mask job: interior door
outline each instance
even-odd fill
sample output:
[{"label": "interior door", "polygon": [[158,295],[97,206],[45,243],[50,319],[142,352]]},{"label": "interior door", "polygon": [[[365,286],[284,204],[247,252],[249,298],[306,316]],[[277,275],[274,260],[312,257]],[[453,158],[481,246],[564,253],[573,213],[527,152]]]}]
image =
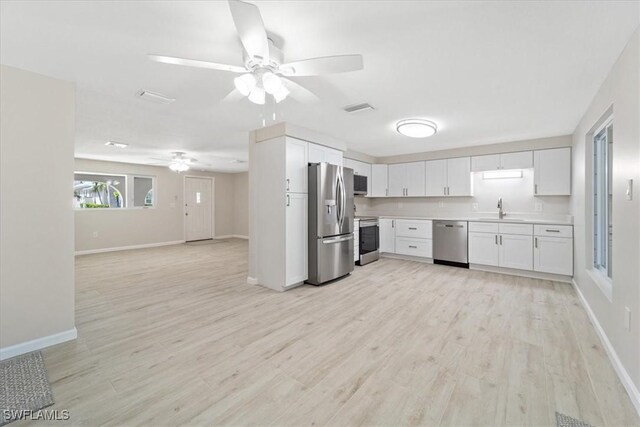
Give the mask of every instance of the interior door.
[{"label": "interior door", "polygon": [[210,239],[213,237],[212,230],[212,213],[213,209],[212,190],[212,180],[208,178],[185,177],[185,237],[186,241]]}]

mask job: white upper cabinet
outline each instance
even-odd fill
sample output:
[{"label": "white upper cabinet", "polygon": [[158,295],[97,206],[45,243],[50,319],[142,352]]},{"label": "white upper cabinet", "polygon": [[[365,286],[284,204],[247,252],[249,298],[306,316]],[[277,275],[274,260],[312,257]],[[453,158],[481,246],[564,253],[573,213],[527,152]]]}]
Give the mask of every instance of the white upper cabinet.
[{"label": "white upper cabinet", "polygon": [[556,149],[538,150],[534,151],[534,195],[571,195],[571,148],[566,147]]},{"label": "white upper cabinet", "polygon": [[463,157],[459,158],[447,159],[447,196],[468,196],[472,195],[471,178],[471,170],[470,157]]},{"label": "white upper cabinet", "polygon": [[425,196],[446,196],[447,176],[447,162],[446,158],[441,160],[425,161]]},{"label": "white upper cabinet", "polygon": [[313,144],[293,138],[287,137],[285,149],[286,165],[286,180],[284,184],[286,192],[299,193],[308,193],[307,181],[308,171],[308,146]]},{"label": "white upper cabinet", "polygon": [[508,170],[511,169],[527,169],[533,167],[533,151],[523,151],[525,152],[506,153],[500,154],[500,169]]},{"label": "white upper cabinet", "polygon": [[425,166],[424,162],[413,162],[411,163],[392,164],[388,166],[388,195],[397,197],[408,196],[425,196]]},{"label": "white upper cabinet", "polygon": [[371,182],[369,195],[373,197],[383,197],[388,195],[388,166],[385,164],[372,164],[371,167]]},{"label": "white upper cabinet", "polygon": [[472,172],[478,172],[496,170],[500,168],[500,154],[491,154],[493,155],[472,156]]},{"label": "white upper cabinet", "polygon": [[470,157],[426,161],[426,171],[425,175],[426,179],[425,192],[426,196],[468,196],[472,195],[471,177],[471,161]]},{"label": "white upper cabinet", "polygon": [[533,167],[533,151],[526,151],[524,152],[506,153],[498,154],[475,156],[472,157],[472,172],[478,172],[505,169],[525,169]]},{"label": "white upper cabinet", "polygon": [[335,149],[320,145],[311,143],[308,143],[308,163],[320,163],[324,162],[340,166],[344,165],[343,164],[343,155],[341,151]]}]

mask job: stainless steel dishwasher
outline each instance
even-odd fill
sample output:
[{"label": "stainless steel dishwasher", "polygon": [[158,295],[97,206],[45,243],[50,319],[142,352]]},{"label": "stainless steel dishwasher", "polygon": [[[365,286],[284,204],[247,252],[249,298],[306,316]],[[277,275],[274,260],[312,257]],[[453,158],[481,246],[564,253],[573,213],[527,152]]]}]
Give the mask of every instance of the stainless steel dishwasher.
[{"label": "stainless steel dishwasher", "polygon": [[468,268],[468,246],[467,221],[444,221],[438,220],[433,222],[433,255],[434,263]]}]

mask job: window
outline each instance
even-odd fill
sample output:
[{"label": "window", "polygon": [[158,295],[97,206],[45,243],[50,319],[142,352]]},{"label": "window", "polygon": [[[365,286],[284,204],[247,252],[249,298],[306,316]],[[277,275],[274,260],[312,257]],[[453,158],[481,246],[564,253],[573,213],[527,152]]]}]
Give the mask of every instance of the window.
[{"label": "window", "polygon": [[593,238],[594,246],[593,267],[611,279],[612,275],[612,240],[613,236],[612,223],[612,159],[613,137],[613,125],[610,120],[597,131],[593,139]]},{"label": "window", "polygon": [[156,178],[152,176],[140,176],[90,172],[74,172],[74,205],[76,209],[116,208],[120,209],[127,208],[147,208],[154,207],[156,203],[155,188]]},{"label": "window", "polygon": [[133,207],[153,207],[154,205],[153,183],[154,179],[151,177],[133,176],[133,192],[134,198]]},{"label": "window", "polygon": [[91,173],[84,173],[76,172],[74,175],[74,203],[75,207],[80,209],[101,208],[124,208],[126,204],[126,175],[114,175]]}]

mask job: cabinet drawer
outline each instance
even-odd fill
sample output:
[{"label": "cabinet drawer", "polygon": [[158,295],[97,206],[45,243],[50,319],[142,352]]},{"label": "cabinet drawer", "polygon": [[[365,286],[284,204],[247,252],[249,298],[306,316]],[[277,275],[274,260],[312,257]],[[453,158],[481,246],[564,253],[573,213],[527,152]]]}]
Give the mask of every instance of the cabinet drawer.
[{"label": "cabinet drawer", "polygon": [[502,234],[525,235],[533,235],[533,224],[525,224],[503,223],[499,223],[499,232]]},{"label": "cabinet drawer", "polygon": [[468,228],[469,232],[474,232],[495,233],[499,233],[499,223],[483,222],[468,222]]},{"label": "cabinet drawer", "polygon": [[534,228],[534,234],[537,236],[562,237],[567,238],[573,238],[573,226],[551,225],[544,225],[536,224]]},{"label": "cabinet drawer", "polygon": [[401,237],[421,238],[428,239],[432,238],[432,221],[428,220],[419,220],[415,221],[405,220],[396,220],[396,236]]},{"label": "cabinet drawer", "polygon": [[430,258],[432,257],[432,239],[415,239],[400,237],[396,238],[396,239],[396,253],[398,254]]}]

